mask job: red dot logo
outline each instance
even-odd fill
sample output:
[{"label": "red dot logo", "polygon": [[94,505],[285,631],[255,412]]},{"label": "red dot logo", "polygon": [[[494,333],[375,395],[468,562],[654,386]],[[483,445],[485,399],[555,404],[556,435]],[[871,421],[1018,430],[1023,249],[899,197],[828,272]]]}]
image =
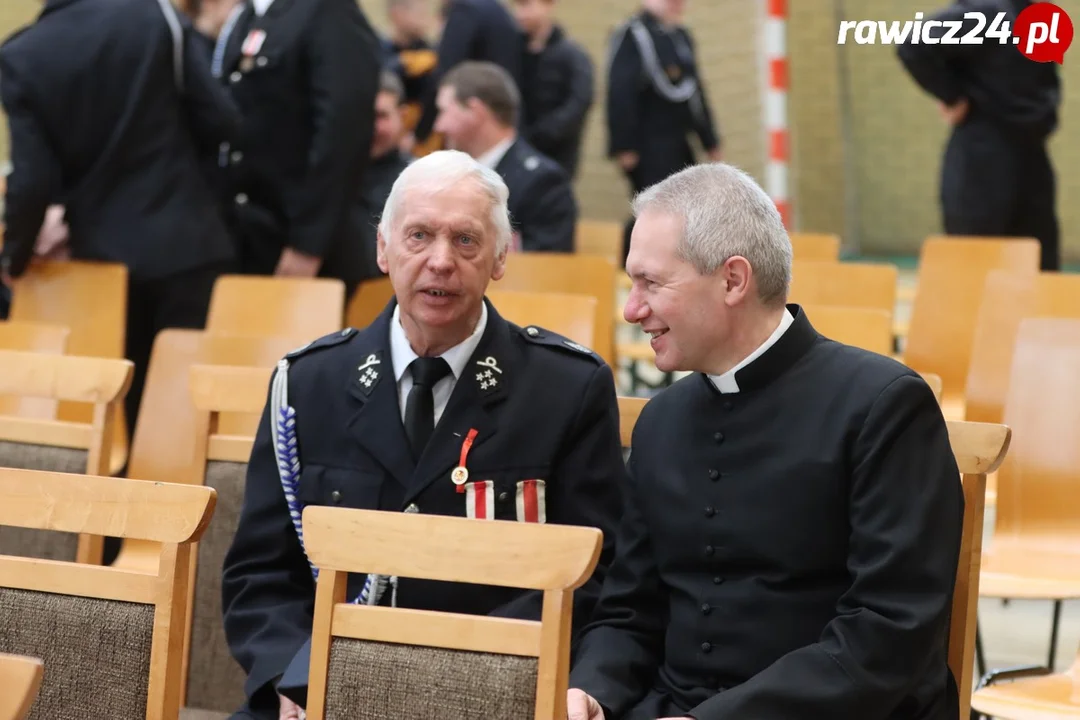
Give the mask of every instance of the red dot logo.
[{"label": "red dot logo", "polygon": [[1047,2],[1036,2],[1024,9],[1018,16],[1013,29],[1013,42],[1025,57],[1036,62],[1055,62],[1062,65],[1064,54],[1071,44],[1074,34],[1073,24],[1068,14],[1055,4]]}]

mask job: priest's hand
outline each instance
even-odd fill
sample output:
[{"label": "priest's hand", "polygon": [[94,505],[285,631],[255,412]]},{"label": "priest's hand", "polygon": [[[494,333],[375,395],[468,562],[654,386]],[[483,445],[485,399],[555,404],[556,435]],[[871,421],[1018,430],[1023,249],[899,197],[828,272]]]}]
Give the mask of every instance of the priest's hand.
[{"label": "priest's hand", "polygon": [[305,254],[292,248],[287,247],[283,250],[274,274],[280,277],[315,277],[318,273],[322,262],[321,258]]},{"label": "priest's hand", "polygon": [[946,121],[952,126],[956,126],[962,123],[966,118],[969,108],[969,104],[967,99],[962,98],[951,105],[948,105],[943,102],[939,103],[939,110]]},{"label": "priest's hand", "polygon": [[288,698],[279,695],[280,705],[279,720],[303,720],[304,716],[304,711],[298,705]]},{"label": "priest's hand", "polygon": [[569,689],[567,697],[567,710],[568,720],[605,720],[604,713],[598,702],[583,691],[578,689]]}]

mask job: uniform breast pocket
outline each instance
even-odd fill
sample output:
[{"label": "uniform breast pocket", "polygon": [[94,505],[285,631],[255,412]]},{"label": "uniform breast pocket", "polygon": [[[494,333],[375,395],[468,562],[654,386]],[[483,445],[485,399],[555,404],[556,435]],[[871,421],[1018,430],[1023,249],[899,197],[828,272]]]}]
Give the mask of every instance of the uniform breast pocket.
[{"label": "uniform breast pocket", "polygon": [[524,522],[543,523],[547,522],[547,468],[524,471],[472,472],[472,479],[464,485],[465,492],[466,516],[473,519],[489,519]]},{"label": "uniform breast pocket", "polygon": [[315,465],[308,465],[302,468],[298,498],[303,506],[314,505],[337,506],[359,509],[379,509],[380,497],[382,486],[382,476],[378,474],[359,470]]}]

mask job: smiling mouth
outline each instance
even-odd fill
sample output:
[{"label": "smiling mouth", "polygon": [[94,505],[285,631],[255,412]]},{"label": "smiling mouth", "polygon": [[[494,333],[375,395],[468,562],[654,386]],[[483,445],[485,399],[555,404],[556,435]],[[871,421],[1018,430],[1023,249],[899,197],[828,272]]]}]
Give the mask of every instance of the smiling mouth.
[{"label": "smiling mouth", "polygon": [[666,329],[662,330],[647,331],[647,332],[653,340],[657,339],[669,331]]}]

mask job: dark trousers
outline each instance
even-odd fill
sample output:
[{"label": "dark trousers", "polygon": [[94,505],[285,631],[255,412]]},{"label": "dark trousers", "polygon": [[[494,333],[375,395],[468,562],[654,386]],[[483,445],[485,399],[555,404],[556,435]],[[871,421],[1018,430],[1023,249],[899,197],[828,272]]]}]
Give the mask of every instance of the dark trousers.
[{"label": "dark trousers", "polygon": [[945,233],[952,235],[1034,237],[1041,243],[1041,270],[1060,270],[1059,227],[1055,209],[1055,176],[1043,138],[1027,138],[1015,131],[1006,130],[983,119],[973,118],[954,129],[947,146],[942,170],[941,199]]},{"label": "dark trousers", "polygon": [[129,434],[133,432],[137,418],[154,340],[159,331],[170,328],[204,329],[214,282],[219,276],[230,269],[229,263],[214,263],[178,273],[164,278],[150,279],[129,278],[126,341],[126,357],[134,363],[133,381],[125,402]]},{"label": "dark trousers", "polygon": [[[633,196],[691,165],[695,164],[695,158],[691,146],[684,138],[674,138],[667,142],[651,140],[645,149],[640,152],[637,166],[626,175],[631,187]],[[633,216],[627,220],[624,228],[623,249],[623,262],[624,266],[629,251],[631,236],[635,222]]]}]

